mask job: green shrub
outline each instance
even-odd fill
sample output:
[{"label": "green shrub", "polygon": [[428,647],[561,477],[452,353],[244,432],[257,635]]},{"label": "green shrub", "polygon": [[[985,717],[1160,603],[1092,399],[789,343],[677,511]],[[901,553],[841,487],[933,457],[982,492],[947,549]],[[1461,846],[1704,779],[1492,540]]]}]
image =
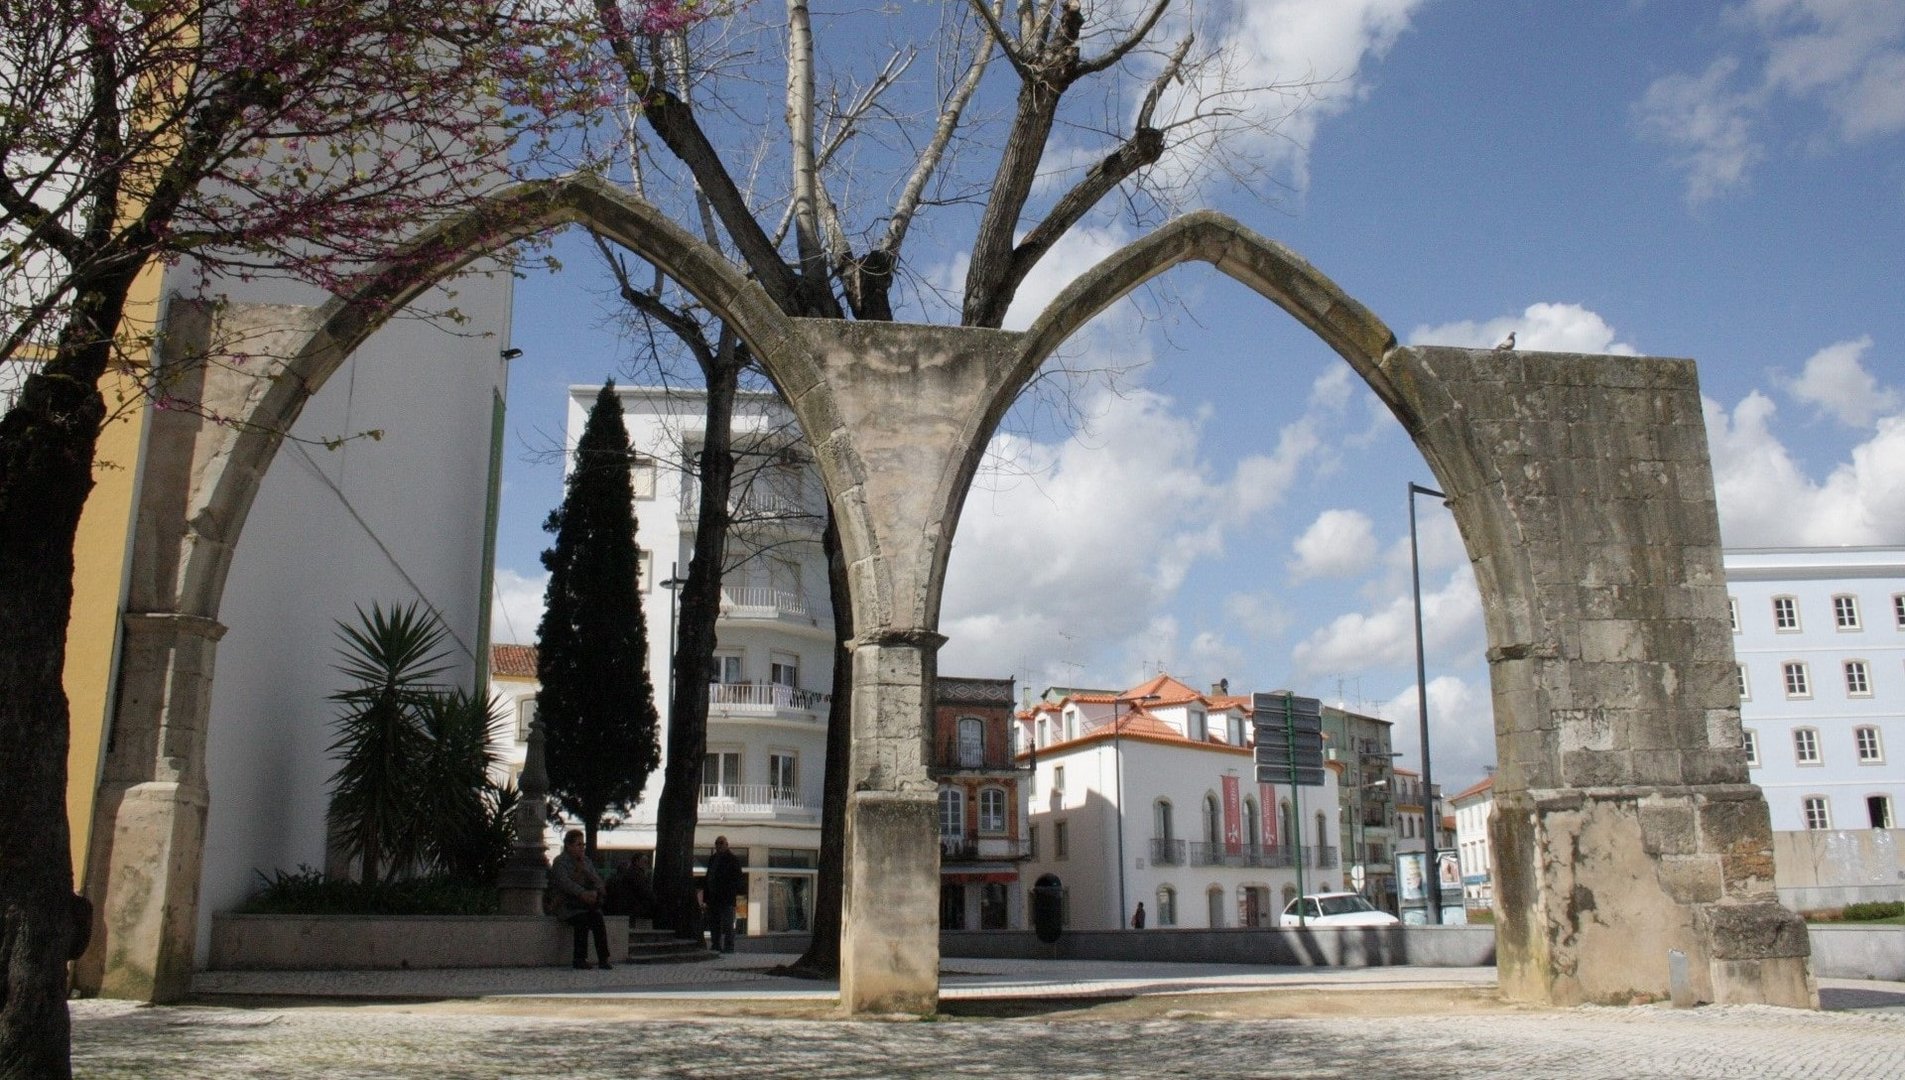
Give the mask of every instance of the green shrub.
[{"label": "green shrub", "polygon": [[493,915],[499,912],[499,898],[495,888],[439,876],[367,884],[346,878],[330,878],[314,868],[302,865],[295,871],[274,870],[270,878],[259,872],[260,889],[238,908],[239,913],[305,915],[336,914],[379,915]]},{"label": "green shrub", "polygon": [[1843,921],[1854,922],[1875,921],[1905,916],[1905,902],[1892,901],[1888,902],[1864,902],[1851,904],[1845,907],[1840,917]]}]

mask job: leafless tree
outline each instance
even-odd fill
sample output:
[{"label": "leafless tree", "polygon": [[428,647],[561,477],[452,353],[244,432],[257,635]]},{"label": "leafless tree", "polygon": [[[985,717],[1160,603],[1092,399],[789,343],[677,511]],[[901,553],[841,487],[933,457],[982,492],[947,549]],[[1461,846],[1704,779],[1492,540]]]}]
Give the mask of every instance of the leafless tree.
[{"label": "leafless tree", "polygon": [[[768,61],[755,53],[751,88],[767,82],[758,72],[775,61],[782,65],[784,142],[765,148],[755,139],[764,121],[729,123],[747,104],[707,85],[744,77],[740,60],[699,68],[684,61],[683,33],[736,33],[732,22],[657,35],[631,24],[612,0],[594,0],[602,32],[639,107],[638,169],[680,170],[694,216],[721,248],[731,252],[784,312],[805,317],[892,321],[898,312],[926,318],[951,290],[902,260],[906,242],[932,215],[961,230],[969,262],[955,302],[960,325],[999,328],[1024,282],[1067,234],[1096,215],[1123,213],[1143,223],[1164,218],[1215,169],[1237,178],[1256,169],[1241,136],[1268,133],[1302,101],[1301,88],[1240,85],[1220,48],[1200,48],[1194,9],[1170,0],[975,0],[940,6],[944,20],[925,51],[917,42],[869,55],[878,11],[862,8],[835,15],[819,28],[807,0],[785,0],[784,20],[774,27],[785,53]],[[828,973],[837,970],[850,684],[844,643],[853,635],[837,545],[829,548],[838,636],[815,934],[801,965]],[[692,804],[699,785],[699,757],[678,760],[672,731],[656,863],[658,893],[686,896],[692,873]],[[697,580],[693,565],[682,594],[680,638],[711,650],[718,580]],[[687,678],[697,658],[676,657],[675,717],[700,718],[699,729],[681,737],[684,752],[705,746],[705,695],[691,713],[705,680]],[[1093,143],[1067,166],[1050,161],[1060,135]],[[834,32],[847,59],[823,71],[818,42]],[[720,517],[707,506],[719,487],[704,482],[699,546]],[[685,806],[690,824],[685,834],[665,822]],[[786,170],[772,185],[759,182],[769,165]],[[917,66],[931,66],[931,77],[908,78]],[[643,310],[665,326],[672,315]],[[871,73],[853,77],[856,59]],[[923,50],[937,62],[916,65]]]}]

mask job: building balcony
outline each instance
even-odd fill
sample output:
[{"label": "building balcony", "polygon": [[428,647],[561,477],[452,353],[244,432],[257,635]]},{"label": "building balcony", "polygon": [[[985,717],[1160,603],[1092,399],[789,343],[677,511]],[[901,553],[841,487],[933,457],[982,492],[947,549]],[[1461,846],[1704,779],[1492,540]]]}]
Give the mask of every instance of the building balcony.
[{"label": "building balcony", "polygon": [[712,784],[703,786],[697,806],[697,816],[700,823],[819,823],[822,801],[819,792],[803,792],[770,784]]},{"label": "building balcony", "polygon": [[812,610],[804,594],[768,586],[722,586],[719,617],[732,622],[757,622],[784,623],[800,627],[818,626],[818,613]]},{"label": "building balcony", "polygon": [[1006,750],[978,752],[969,747],[961,751],[946,752],[936,748],[933,760],[928,763],[929,774],[938,777],[964,773],[987,774],[1030,774],[1033,767],[1032,759],[1017,760]]},{"label": "building balcony", "polygon": [[[1294,868],[1297,864],[1296,849],[1277,846],[1183,841],[1174,839],[1152,839],[1152,865],[1224,866],[1228,867],[1273,869]],[[1339,865],[1338,848],[1331,846],[1302,848],[1304,866],[1320,869],[1332,869]]]},{"label": "building balcony", "polygon": [[942,863],[974,862],[1019,861],[1030,857],[1029,840],[1007,837],[942,836],[940,842]]},{"label": "building balcony", "polygon": [[714,683],[709,686],[710,717],[725,719],[775,719],[806,722],[824,722],[831,705],[831,695],[772,683]]}]

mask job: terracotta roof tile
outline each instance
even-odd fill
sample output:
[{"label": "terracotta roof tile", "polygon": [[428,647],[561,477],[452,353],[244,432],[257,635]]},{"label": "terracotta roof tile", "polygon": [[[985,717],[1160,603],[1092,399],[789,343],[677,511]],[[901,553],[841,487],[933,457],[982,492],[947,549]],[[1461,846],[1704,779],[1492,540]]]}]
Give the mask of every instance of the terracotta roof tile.
[{"label": "terracotta roof tile", "polygon": [[537,651],[535,646],[515,644],[492,644],[491,649],[491,672],[494,677],[535,678],[537,674]]},{"label": "terracotta roof tile", "polygon": [[1495,778],[1491,775],[1485,777],[1480,781],[1463,790],[1455,795],[1450,797],[1449,801],[1459,800],[1479,794],[1492,788]]}]

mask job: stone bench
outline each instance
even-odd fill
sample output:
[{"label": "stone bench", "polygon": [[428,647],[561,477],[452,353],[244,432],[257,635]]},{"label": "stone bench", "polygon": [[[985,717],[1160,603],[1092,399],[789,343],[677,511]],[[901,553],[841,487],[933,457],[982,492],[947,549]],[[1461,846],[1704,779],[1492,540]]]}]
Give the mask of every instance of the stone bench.
[{"label": "stone bench", "polygon": [[[569,964],[573,932],[569,925],[549,916],[423,916],[267,915],[222,913],[213,915],[209,963],[210,970],[371,970],[482,967],[534,967]],[[605,917],[613,960],[623,960],[629,935],[628,918],[621,916]]]}]

